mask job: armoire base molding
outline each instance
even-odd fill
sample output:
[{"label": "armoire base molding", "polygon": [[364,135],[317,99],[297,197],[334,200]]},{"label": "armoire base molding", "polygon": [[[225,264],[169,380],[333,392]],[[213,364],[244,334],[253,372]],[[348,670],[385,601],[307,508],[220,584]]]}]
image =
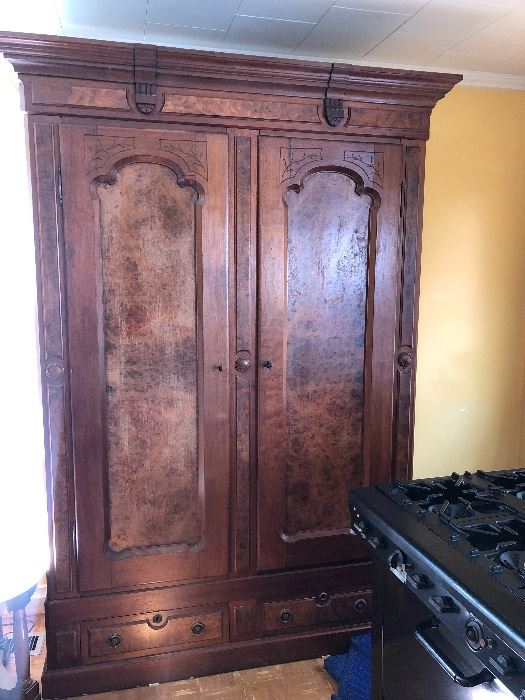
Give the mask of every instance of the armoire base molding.
[{"label": "armoire base molding", "polygon": [[230,643],[197,651],[177,652],[157,655],[147,658],[142,657],[135,659],[60,670],[45,670],[42,682],[42,698],[65,698],[82,693],[105,692],[194,677],[222,673],[280,663],[296,661],[318,657],[322,655],[344,653],[348,648],[350,636],[369,629],[369,624],[294,635],[279,636],[239,643]]},{"label": "armoire base molding", "polygon": [[[172,585],[154,589],[116,592],[112,591],[46,602],[47,641],[50,654],[42,677],[43,697],[54,698],[118,689],[303,659],[346,651],[351,634],[368,628],[370,617],[370,562],[363,562],[311,569],[307,578],[302,571],[275,572],[241,578]],[[155,613],[164,615],[167,610],[175,614],[169,621],[184,620],[184,628],[212,613],[220,613],[222,638],[200,646],[198,638],[184,648],[148,648],[124,651],[116,659],[105,640],[118,633],[126,640],[129,636],[128,629],[142,625],[145,635]],[[292,612],[290,622],[283,622],[279,616],[286,611]]]}]

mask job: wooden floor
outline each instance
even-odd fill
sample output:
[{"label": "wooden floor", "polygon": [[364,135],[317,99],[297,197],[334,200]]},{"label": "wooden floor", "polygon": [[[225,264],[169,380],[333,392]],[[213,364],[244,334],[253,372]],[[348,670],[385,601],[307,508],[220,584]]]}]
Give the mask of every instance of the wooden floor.
[{"label": "wooden floor", "polygon": [[[142,688],[71,698],[68,700],[157,700],[193,700],[209,698],[211,700],[330,700],[331,694],[337,692],[337,684],[328,673],[324,671],[322,659],[310,660],[216,675],[202,678],[197,678]],[[34,679],[40,680],[45,660],[45,649],[40,656],[31,656],[31,674]],[[29,610],[28,619],[29,627],[35,632],[44,630],[44,619],[42,614],[32,614]],[[12,660],[8,668],[14,671]]]},{"label": "wooden floor", "polygon": [[337,683],[324,671],[322,659],[312,660],[248,670],[171,683],[145,688],[138,688],[130,690],[83,696],[83,700],[169,700],[173,699],[192,700],[209,698],[211,700],[297,700],[303,699],[318,700],[330,700],[331,694],[337,692]]}]

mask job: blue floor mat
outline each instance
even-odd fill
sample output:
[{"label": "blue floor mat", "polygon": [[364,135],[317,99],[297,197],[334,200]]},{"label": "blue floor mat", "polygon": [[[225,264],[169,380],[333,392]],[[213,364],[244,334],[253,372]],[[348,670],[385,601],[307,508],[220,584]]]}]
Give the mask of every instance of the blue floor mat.
[{"label": "blue floor mat", "polygon": [[324,662],[325,669],[338,683],[338,695],[332,695],[332,700],[370,700],[371,694],[371,634],[363,634],[352,637],[349,651],[345,654],[327,657]]}]

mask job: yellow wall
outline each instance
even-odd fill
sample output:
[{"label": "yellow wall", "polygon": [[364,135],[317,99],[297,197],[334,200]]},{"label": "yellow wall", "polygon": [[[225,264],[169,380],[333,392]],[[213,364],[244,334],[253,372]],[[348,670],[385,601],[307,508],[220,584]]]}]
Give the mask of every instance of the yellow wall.
[{"label": "yellow wall", "polygon": [[438,104],[431,118],[431,134],[427,149],[416,402],[414,477],[438,475],[471,468],[503,468],[525,464],[525,397],[524,390],[525,332],[525,92],[457,87]]}]

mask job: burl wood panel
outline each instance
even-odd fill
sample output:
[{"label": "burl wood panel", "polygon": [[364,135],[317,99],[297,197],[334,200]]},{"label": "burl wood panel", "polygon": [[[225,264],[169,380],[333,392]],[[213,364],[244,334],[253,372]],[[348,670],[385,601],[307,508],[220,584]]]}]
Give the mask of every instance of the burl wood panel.
[{"label": "burl wood panel", "polygon": [[362,432],[364,393],[364,359],[369,217],[372,201],[369,196],[356,194],[354,180],[338,172],[318,172],[308,177],[301,192],[287,194],[288,210],[288,320],[286,376],[286,534],[342,528],[349,524],[346,495],[351,487],[359,484],[362,468]]},{"label": "burl wood panel", "polygon": [[201,536],[198,490],[196,261],[196,220],[195,190],[178,185],[175,174],[168,168],[156,164],[137,163],[125,165],[119,172],[114,185],[99,185],[106,371],[106,403],[110,546],[115,553],[131,548],[170,544],[195,544]]}]

